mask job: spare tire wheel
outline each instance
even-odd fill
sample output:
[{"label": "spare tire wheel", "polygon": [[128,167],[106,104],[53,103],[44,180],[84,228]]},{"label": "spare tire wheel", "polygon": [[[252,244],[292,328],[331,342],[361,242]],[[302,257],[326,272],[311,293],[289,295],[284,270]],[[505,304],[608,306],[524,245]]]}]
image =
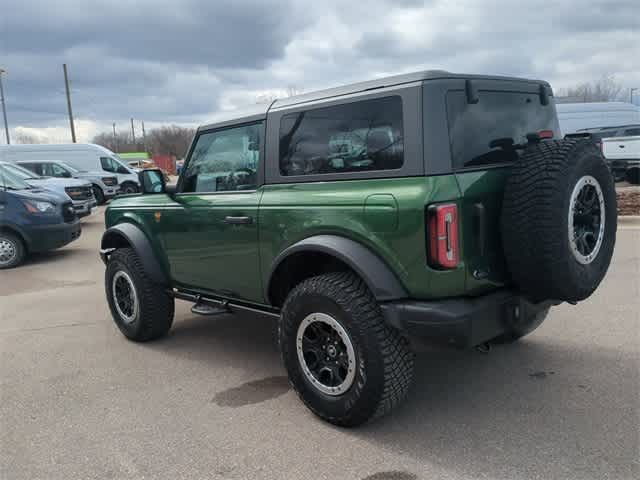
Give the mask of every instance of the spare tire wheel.
[{"label": "spare tire wheel", "polygon": [[582,140],[555,140],[530,144],[514,164],[505,186],[501,222],[502,238],[507,266],[513,280],[520,290],[535,301],[550,299],[573,302],[582,300],[590,296],[601,282],[609,266],[615,245],[617,222],[617,209],[614,183],[609,169],[599,149],[590,142]]}]

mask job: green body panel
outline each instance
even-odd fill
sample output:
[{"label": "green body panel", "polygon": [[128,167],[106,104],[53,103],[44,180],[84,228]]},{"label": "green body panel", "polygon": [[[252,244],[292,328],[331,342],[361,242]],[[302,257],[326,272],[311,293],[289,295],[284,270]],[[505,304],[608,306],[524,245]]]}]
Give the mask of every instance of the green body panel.
[{"label": "green body panel", "polygon": [[[508,169],[494,169],[482,171],[438,176],[266,185],[253,192],[229,192],[214,194],[180,194],[172,198],[165,194],[132,196],[113,201],[106,213],[107,227],[123,222],[137,223],[149,237],[156,255],[175,286],[259,304],[268,303],[263,294],[278,255],[288,247],[305,238],[322,234],[343,236],[364,244],[389,266],[413,299],[432,299],[482,293],[501,285],[504,276],[498,226],[501,193]],[[426,248],[425,206],[442,202],[454,202],[459,206],[460,262],[456,270],[434,270],[427,265]],[[477,220],[474,215],[476,203],[483,203],[486,214],[484,253],[479,251]],[[226,216],[250,216],[252,224],[232,225],[225,222]],[[483,279],[473,272],[487,272]]]},{"label": "green body panel", "polygon": [[275,259],[285,248],[307,237],[322,234],[329,234],[343,236],[364,244],[386,262],[413,298],[430,298],[464,294],[465,269],[462,263],[457,270],[439,271],[428,268],[426,260],[425,206],[431,202],[454,201],[459,200],[459,191],[454,175],[444,176],[365,180],[322,182],[265,186],[260,208],[260,256],[264,282],[267,282]]},{"label": "green body panel", "polygon": [[[459,212],[459,223],[461,231],[461,257],[465,259],[466,275],[466,294],[474,295],[483,293],[490,289],[502,286],[505,278],[505,266],[500,235],[500,216],[504,186],[510,170],[504,167],[485,170],[460,173],[456,174],[461,194],[461,200]],[[480,208],[484,210],[484,226],[480,225],[481,218],[478,213]]]}]

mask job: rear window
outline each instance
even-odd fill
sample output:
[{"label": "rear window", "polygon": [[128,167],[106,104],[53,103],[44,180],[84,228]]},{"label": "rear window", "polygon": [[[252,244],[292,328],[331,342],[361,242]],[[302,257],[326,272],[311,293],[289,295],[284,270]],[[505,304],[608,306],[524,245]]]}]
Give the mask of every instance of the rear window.
[{"label": "rear window", "polygon": [[283,176],[290,176],[400,169],[403,164],[402,98],[398,96],[382,98],[360,101],[284,115],[281,120],[280,129],[280,171]]},{"label": "rear window", "polygon": [[446,99],[451,151],[454,168],[459,168],[506,163],[517,159],[519,150],[513,149],[512,145],[527,143],[526,134],[537,133],[543,130],[551,130],[557,134],[557,122],[553,101],[546,105],[542,105],[538,94],[519,92],[479,91],[479,102],[469,105],[464,91],[448,91]]},{"label": "rear window", "polygon": [[631,128],[633,129],[629,129],[625,130],[624,135],[625,136],[640,136],[640,128]]}]

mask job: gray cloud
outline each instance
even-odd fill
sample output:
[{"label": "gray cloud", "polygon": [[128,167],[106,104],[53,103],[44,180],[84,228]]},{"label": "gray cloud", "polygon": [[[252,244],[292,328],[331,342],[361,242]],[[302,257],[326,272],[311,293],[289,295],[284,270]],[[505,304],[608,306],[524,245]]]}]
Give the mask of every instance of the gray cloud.
[{"label": "gray cloud", "polygon": [[0,19],[0,66],[9,72],[5,80],[10,124],[39,128],[64,125],[66,112],[61,64],[69,63],[75,115],[102,127],[114,121],[123,122],[132,116],[150,123],[199,123],[213,117],[218,111],[253,103],[259,95],[292,86],[308,90],[406,71],[430,68],[539,77],[549,80],[558,88],[612,74],[627,87],[640,85],[640,43],[638,39],[640,16],[636,0],[584,0],[517,2],[507,0],[469,1],[371,0],[367,2],[272,0],[188,0],[176,2],[115,0],[102,2],[74,0],[47,1],[23,0],[2,11]]}]

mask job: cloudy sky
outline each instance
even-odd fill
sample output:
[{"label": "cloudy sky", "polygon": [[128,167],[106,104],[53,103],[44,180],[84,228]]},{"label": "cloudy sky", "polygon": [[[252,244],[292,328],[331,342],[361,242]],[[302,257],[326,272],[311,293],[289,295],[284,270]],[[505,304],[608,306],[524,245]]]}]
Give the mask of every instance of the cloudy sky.
[{"label": "cloudy sky", "polygon": [[548,79],[556,90],[611,74],[626,88],[640,86],[640,6],[637,0],[475,0],[364,0],[360,1],[192,0],[42,0],[1,0],[0,5],[0,67],[6,70],[4,81],[9,121],[13,133],[41,134],[60,142],[69,141],[62,64],[69,64],[73,104],[80,141],[86,141],[115,122],[123,130],[131,117],[145,121],[146,127],[169,123],[191,125],[211,120],[224,111],[255,103],[257,99],[282,94],[289,87],[305,91],[396,73],[432,68],[458,72],[503,74]]}]

